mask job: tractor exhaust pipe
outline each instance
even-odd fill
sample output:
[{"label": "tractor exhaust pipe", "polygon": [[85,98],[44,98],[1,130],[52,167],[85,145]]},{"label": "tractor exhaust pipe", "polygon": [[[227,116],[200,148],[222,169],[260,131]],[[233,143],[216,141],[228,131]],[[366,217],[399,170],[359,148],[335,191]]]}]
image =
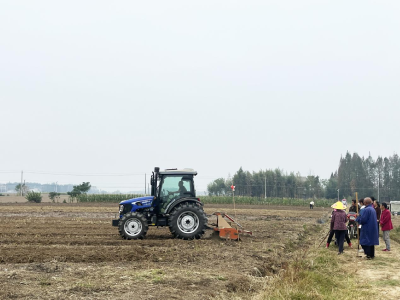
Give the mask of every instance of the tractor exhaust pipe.
[{"label": "tractor exhaust pipe", "polygon": [[159,167],[155,167],[154,170],[154,172],[152,172],[151,181],[150,179],[151,187],[151,196],[157,197],[156,196],[157,184],[159,171],[160,169]]}]

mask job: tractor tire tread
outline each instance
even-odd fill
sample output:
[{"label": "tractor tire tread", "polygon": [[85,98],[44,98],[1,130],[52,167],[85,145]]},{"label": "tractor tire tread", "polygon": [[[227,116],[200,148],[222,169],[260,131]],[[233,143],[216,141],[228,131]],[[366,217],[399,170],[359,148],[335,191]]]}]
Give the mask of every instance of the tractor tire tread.
[{"label": "tractor tire tread", "polygon": [[[204,235],[207,224],[207,219],[206,215],[203,210],[200,206],[193,203],[186,202],[179,205],[171,212],[169,225],[169,229],[172,234],[175,238],[186,240],[200,239]],[[179,229],[176,223],[178,215],[185,210],[189,210],[193,212],[195,211],[197,216],[199,217],[199,223],[200,221],[199,228],[191,235],[184,235]]]},{"label": "tractor tire tread", "polygon": [[[118,229],[120,236],[124,239],[129,240],[134,239],[132,240],[143,239],[147,233],[148,229],[148,224],[147,220],[143,214],[138,212],[129,212],[124,215],[120,220],[118,225]],[[141,221],[143,229],[142,230],[138,235],[134,237],[127,235],[124,231],[124,225],[126,221],[133,217]]]}]

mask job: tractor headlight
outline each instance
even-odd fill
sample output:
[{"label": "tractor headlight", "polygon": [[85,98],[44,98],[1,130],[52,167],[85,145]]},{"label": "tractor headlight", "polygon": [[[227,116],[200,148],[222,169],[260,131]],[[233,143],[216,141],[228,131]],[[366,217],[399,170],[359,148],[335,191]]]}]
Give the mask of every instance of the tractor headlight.
[{"label": "tractor headlight", "polygon": [[119,212],[121,215],[124,209],[124,206],[122,205],[120,205],[119,208]]}]

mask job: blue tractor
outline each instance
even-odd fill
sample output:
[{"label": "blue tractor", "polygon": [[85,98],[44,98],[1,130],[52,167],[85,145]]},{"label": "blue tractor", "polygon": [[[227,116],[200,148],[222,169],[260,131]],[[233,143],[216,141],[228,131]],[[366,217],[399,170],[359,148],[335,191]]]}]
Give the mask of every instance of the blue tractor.
[{"label": "blue tractor", "polygon": [[122,238],[127,239],[143,239],[148,231],[149,226],[168,226],[171,233],[176,238],[188,240],[201,238],[207,227],[207,219],[203,209],[203,205],[196,196],[193,178],[197,175],[197,172],[191,169],[168,169],[161,171],[157,166],[152,173],[151,180],[151,196],[136,198],[123,201],[119,204],[119,218],[112,221],[112,225],[117,227]]}]

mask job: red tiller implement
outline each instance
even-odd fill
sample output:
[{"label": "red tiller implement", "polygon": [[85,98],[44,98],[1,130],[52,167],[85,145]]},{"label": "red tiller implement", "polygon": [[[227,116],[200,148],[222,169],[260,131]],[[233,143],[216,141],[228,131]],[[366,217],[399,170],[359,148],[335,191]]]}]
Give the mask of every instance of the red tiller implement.
[{"label": "red tiller implement", "polygon": [[[219,236],[222,238],[234,240],[238,240],[239,238],[239,234],[247,234],[252,235],[251,231],[244,230],[242,226],[231,217],[228,215],[224,213],[220,212],[216,212],[212,214],[217,216],[217,224],[212,224],[216,227],[214,227],[214,231],[219,232]],[[234,228],[230,225],[233,223],[236,224],[236,228]],[[230,223],[223,218],[229,219]],[[240,228],[242,229],[237,229]]]}]

